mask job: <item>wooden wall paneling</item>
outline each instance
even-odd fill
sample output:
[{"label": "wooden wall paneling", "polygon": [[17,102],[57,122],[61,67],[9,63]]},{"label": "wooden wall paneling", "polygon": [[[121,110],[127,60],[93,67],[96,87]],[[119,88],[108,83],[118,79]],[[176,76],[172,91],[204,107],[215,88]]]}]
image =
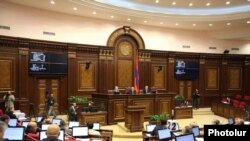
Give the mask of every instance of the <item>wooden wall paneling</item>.
[{"label": "wooden wall paneling", "polygon": [[131,60],[119,60],[117,64],[118,68],[117,70],[118,78],[117,76],[118,82],[118,86],[123,87],[129,87],[133,86],[133,71],[132,73],[133,68],[133,64]]},{"label": "wooden wall paneling", "polygon": [[109,49],[101,49],[99,55],[99,74],[98,79],[99,84],[98,86],[99,90],[98,91],[103,93],[107,93],[107,89],[108,90],[114,89],[114,65],[113,61],[114,59],[113,50]]},{"label": "wooden wall paneling", "polygon": [[156,87],[159,91],[160,90],[166,91],[166,69],[167,69],[166,65],[159,64],[155,65],[156,64],[152,65],[152,77],[151,79],[152,87]]},{"label": "wooden wall paneling", "polygon": [[37,85],[38,87],[36,95],[37,94],[38,94],[38,98],[37,100],[34,96],[34,101],[32,102],[37,103],[38,107],[38,109],[37,113],[43,115],[45,115],[47,112],[47,110],[45,106],[45,95],[47,87],[46,80],[44,79],[37,79]]},{"label": "wooden wall paneling", "polygon": [[91,64],[90,64],[88,69],[86,66],[86,62],[90,61],[88,60],[82,60],[82,59],[77,61],[77,71],[78,69],[77,78],[77,91],[80,92],[86,92],[86,94],[91,95],[91,91],[92,92],[96,91],[97,87],[97,80],[98,68],[97,61],[95,60],[91,60]]},{"label": "wooden wall paneling", "polygon": [[168,59],[168,69],[167,73],[168,71],[167,79],[168,83],[167,83],[168,85],[167,86],[168,92],[175,92],[177,91],[175,83],[176,81],[174,74],[174,66],[175,68],[174,58],[170,57]]},{"label": "wooden wall paneling", "polygon": [[205,83],[206,81],[205,86],[206,90],[219,90],[220,86],[219,87],[220,82],[219,84],[220,80],[219,82],[220,78],[219,80],[220,76],[220,69],[217,67],[206,67],[206,74]]},{"label": "wooden wall paneling", "polygon": [[[27,48],[19,48],[19,60],[18,58],[19,64],[18,62],[19,66],[18,68],[19,72],[18,70],[19,75],[18,73],[19,79],[19,97],[23,99],[27,99],[29,94],[28,88],[28,84],[29,85],[27,80],[26,80],[28,77],[28,67],[29,49]],[[26,44],[25,44],[26,46],[28,45]],[[25,80],[27,81],[22,81]]]},{"label": "wooden wall paneling", "polygon": [[59,109],[58,108],[61,102],[62,103],[66,101],[62,101],[58,99],[60,99],[61,92],[60,94],[60,83],[59,79],[52,79],[51,82],[51,94],[52,92],[55,99],[55,103],[56,102],[54,106],[54,109],[57,114],[59,114]]},{"label": "wooden wall paneling", "polygon": [[200,106],[202,107],[205,105],[203,104],[205,99],[204,98],[203,96],[205,92],[205,77],[203,76],[206,76],[205,69],[206,61],[204,56],[201,56],[199,62],[200,62],[199,69],[199,75],[198,84],[198,88],[200,92],[201,97],[200,98]]},{"label": "wooden wall paneling", "polygon": [[229,81],[228,76],[228,69],[227,71],[228,65],[228,61],[224,59],[222,60],[221,73],[222,74],[224,75],[220,75],[220,82],[219,80],[220,86],[220,96],[226,96],[227,94],[227,86],[228,88],[227,84],[228,84],[227,82]]},{"label": "wooden wall paneling", "polygon": [[139,83],[140,87],[138,88],[143,89],[146,85],[150,87],[148,88],[151,88],[151,58],[150,53],[146,52],[145,52],[142,50],[140,50],[139,57]]},{"label": "wooden wall paneling", "polygon": [[243,74],[244,78],[243,76],[243,88],[244,86],[243,90],[244,89],[243,93],[244,91],[244,95],[250,95],[249,79],[250,77],[250,57],[246,57],[244,64],[243,71],[244,71]]},{"label": "wooden wall paneling", "polygon": [[0,79],[1,77],[0,82],[0,91],[4,92],[9,91],[14,91],[15,93],[16,89],[16,81],[15,83],[16,79],[16,73],[15,69],[16,61],[15,57],[0,57]]},{"label": "wooden wall paneling", "polygon": [[[155,114],[163,114],[165,113],[171,115],[171,111],[174,107],[173,104],[173,100],[171,95],[167,96],[162,96],[161,94],[157,94],[159,95],[156,95],[155,104]],[[175,93],[171,94],[174,95],[174,94]]]},{"label": "wooden wall paneling", "polygon": [[59,102],[58,112],[61,114],[66,114],[68,113],[68,109],[69,105],[68,100],[69,96],[68,91],[68,77],[64,76],[60,76],[62,77],[59,77],[59,94],[58,101],[59,99],[58,103]]},{"label": "wooden wall paneling", "polygon": [[144,117],[148,118],[149,116],[154,114],[154,108],[153,110],[154,104],[154,99],[152,97],[148,98],[143,98],[144,97],[142,94],[142,98],[140,98],[133,99],[133,95],[130,99],[129,97],[128,105],[141,105],[145,106]]},{"label": "wooden wall paneling", "polygon": [[228,70],[228,77],[229,81],[226,82],[228,82],[228,86],[227,84],[229,90],[241,90],[242,86],[242,68],[240,67],[229,67]]},{"label": "wooden wall paneling", "polygon": [[113,103],[113,110],[114,120],[124,120],[125,118],[125,110],[127,106],[127,104],[125,100],[115,100]]},{"label": "wooden wall paneling", "polygon": [[107,74],[106,71],[106,56],[102,55],[100,55],[99,58],[99,69],[98,74],[99,72],[98,79],[98,85],[99,83],[98,87],[98,91],[102,93],[107,93],[106,87],[107,83],[105,83],[106,77],[107,77],[106,74]]},{"label": "wooden wall paneling", "polygon": [[77,75],[76,71],[77,73],[76,60],[76,51],[68,51],[68,87],[67,85],[68,89],[68,94],[67,92],[68,97],[73,96],[77,95],[76,94],[77,87],[76,83],[77,85],[76,80],[77,76],[76,73]]}]

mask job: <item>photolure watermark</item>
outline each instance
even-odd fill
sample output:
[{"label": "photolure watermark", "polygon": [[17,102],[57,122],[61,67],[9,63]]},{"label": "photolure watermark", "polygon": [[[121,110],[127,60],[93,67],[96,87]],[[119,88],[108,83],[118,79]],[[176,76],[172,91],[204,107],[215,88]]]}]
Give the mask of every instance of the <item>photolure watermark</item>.
[{"label": "photolure watermark", "polygon": [[229,140],[236,139],[240,141],[244,141],[249,140],[250,136],[250,126],[248,125],[204,125],[204,141],[219,140]]}]

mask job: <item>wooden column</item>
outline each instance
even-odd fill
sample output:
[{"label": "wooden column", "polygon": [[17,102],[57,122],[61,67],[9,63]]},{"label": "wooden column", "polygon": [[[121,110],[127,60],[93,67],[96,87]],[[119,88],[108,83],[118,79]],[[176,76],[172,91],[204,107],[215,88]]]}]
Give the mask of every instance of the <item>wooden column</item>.
[{"label": "wooden column", "polygon": [[71,50],[73,51],[68,51],[68,74],[71,74],[69,75],[68,76],[68,97],[73,96],[76,94],[76,89],[77,91],[76,84],[76,51],[75,51]]},{"label": "wooden column", "polygon": [[[18,79],[19,85],[16,86],[18,86],[19,94],[18,92],[19,96],[18,105],[19,105],[18,109],[19,109],[23,112],[28,113],[29,109],[28,96],[29,96],[28,85],[29,85],[27,80],[26,79],[29,77],[28,72],[28,67],[29,52],[28,43],[20,43],[19,53],[18,74],[19,78]],[[27,81],[24,81],[25,79]]]}]

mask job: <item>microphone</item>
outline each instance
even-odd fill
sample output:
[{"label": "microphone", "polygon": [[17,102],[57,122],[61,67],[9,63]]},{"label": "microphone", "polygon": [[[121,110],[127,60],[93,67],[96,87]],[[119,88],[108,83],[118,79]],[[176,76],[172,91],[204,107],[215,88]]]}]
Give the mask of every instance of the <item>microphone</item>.
[{"label": "microphone", "polygon": [[38,140],[34,138],[27,134],[24,134],[24,135],[33,141],[38,141]]}]

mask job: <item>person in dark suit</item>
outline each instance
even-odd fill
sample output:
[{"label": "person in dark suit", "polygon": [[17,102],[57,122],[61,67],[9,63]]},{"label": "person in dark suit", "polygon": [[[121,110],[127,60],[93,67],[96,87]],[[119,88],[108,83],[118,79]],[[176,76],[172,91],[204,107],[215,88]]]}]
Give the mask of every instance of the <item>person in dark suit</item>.
[{"label": "person in dark suit", "polygon": [[134,88],[135,87],[132,87],[127,89],[127,94],[132,94],[132,95],[136,94],[136,92]]},{"label": "person in dark suit", "polygon": [[52,114],[54,119],[55,117],[56,119],[56,114],[54,110],[55,98],[53,96],[53,92],[52,94],[51,92],[50,97],[48,97],[47,103],[49,107],[49,110],[47,114],[47,118]]},{"label": "person in dark suit", "polygon": [[116,85],[113,91],[113,94],[120,94],[119,87],[117,86]]},{"label": "person in dark suit", "polygon": [[47,133],[46,131],[47,138],[46,138],[41,141],[63,141],[59,139],[58,138],[60,134],[60,127],[59,126],[55,124],[51,124],[48,128]]},{"label": "person in dark suit", "polygon": [[146,85],[144,89],[143,88],[143,93],[146,94],[150,94],[151,93],[148,86]]},{"label": "person in dark suit", "polygon": [[200,94],[198,89],[195,89],[195,92],[193,94],[193,108],[198,109],[199,109],[200,98]]},{"label": "person in dark suit", "polygon": [[69,121],[77,121],[77,108],[76,103],[72,103],[69,109]]}]

